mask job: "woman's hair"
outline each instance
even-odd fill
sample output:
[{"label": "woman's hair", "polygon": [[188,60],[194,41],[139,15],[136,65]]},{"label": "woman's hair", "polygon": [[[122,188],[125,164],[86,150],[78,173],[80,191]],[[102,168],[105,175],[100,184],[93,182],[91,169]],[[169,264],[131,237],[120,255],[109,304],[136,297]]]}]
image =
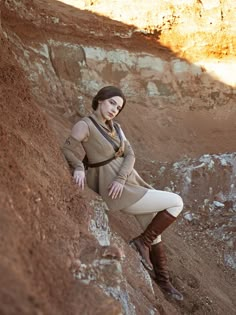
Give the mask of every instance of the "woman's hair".
[{"label": "woman's hair", "polygon": [[126,99],[122,91],[118,88],[114,86],[106,86],[99,90],[95,96],[92,101],[92,107],[95,111],[97,109],[99,100],[100,101],[103,101],[112,97],[117,96],[121,97],[123,100],[123,105],[120,111],[119,112],[124,108],[126,101]]}]

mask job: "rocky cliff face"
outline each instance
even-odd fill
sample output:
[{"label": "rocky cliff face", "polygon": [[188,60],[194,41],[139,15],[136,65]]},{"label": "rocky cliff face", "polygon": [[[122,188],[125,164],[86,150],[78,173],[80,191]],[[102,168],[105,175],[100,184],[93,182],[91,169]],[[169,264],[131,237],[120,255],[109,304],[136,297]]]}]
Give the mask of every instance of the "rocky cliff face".
[{"label": "rocky cliff face", "polygon": [[[198,33],[203,53],[199,54],[199,45],[192,38],[195,29],[191,29],[191,37],[180,30],[189,28],[190,21],[186,19],[190,9],[182,4],[182,17],[173,30],[179,33],[178,37],[170,32],[164,31],[162,41],[159,36],[140,33],[136,26],[128,26],[120,22],[113,22],[109,19],[58,2],[56,12],[53,4],[39,1],[37,6],[12,1],[6,4],[7,28],[6,34],[17,52],[19,61],[27,72],[33,91],[39,102],[47,111],[68,117],[73,121],[79,116],[90,109],[90,98],[99,87],[108,84],[119,84],[129,98],[129,105],[126,110],[127,116],[120,118],[129,137],[134,138],[138,153],[142,153],[136,139],[146,143],[151,159],[172,160],[182,157],[186,154],[192,156],[208,153],[216,153],[234,150],[235,116],[235,77],[234,73],[235,47],[233,38],[228,46],[232,47],[227,51],[227,56],[216,59],[210,52],[217,49],[210,46],[224,42],[214,37],[210,31]],[[233,7],[227,11],[224,25],[229,35],[233,33],[234,23],[229,23],[232,19]],[[165,45],[166,34],[182,43],[184,37],[186,42],[181,46],[182,51],[175,45]],[[139,124],[133,123],[134,129],[129,128],[129,120],[135,108],[139,118]],[[144,135],[138,125],[147,122],[149,127]],[[24,18],[24,24],[19,28],[17,21]],[[231,37],[223,35],[222,31],[216,31],[229,41]],[[199,22],[199,30],[205,26]],[[120,11],[117,3],[115,13]],[[210,15],[215,16],[213,8]],[[183,54],[189,51],[189,57]],[[203,52],[209,50],[208,56]],[[218,146],[214,146],[217,140]],[[136,105],[141,103],[142,107]]]},{"label": "rocky cliff face", "polygon": [[[0,92],[1,108],[1,168],[3,172],[1,184],[1,234],[0,245],[2,286],[0,291],[1,303],[0,309],[3,314],[204,314],[233,314],[235,307],[233,293],[235,263],[235,131],[235,46],[235,9],[230,1],[174,1],[154,4],[134,1],[132,10],[127,1],[110,1],[108,5],[103,1],[14,1],[1,2]],[[179,304],[167,300],[143,268],[136,253],[127,245],[129,240],[142,231],[134,218],[108,211],[98,196],[89,191],[81,194],[73,184],[67,166],[60,152],[60,146],[68,135],[72,124],[90,111],[91,96],[102,86],[110,84],[120,85],[129,99],[124,114],[118,117],[138,156],[137,168],[146,180],[158,188],[176,191],[185,199],[185,209],[177,224],[165,234],[171,274],[175,285],[185,294],[185,300]]]}]

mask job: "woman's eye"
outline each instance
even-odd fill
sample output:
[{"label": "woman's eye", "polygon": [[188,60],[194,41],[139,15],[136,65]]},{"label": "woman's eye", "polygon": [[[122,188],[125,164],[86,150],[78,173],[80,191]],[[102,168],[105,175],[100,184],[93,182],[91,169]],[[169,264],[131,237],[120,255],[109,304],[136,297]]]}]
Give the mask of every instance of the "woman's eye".
[{"label": "woman's eye", "polygon": [[109,103],[112,105],[116,106],[118,111],[120,111],[122,107],[120,106],[118,106],[118,105],[115,101],[111,99],[110,101],[109,99]]}]

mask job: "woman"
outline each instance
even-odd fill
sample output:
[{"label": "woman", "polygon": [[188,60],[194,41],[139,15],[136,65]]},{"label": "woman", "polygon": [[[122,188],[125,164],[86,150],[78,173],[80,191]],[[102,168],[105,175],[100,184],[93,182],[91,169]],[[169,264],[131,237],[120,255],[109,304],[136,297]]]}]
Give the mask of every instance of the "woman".
[{"label": "woman", "polygon": [[[169,225],[175,221],[178,214],[182,211],[183,205],[181,197],[176,194],[170,192],[155,190],[144,181],[134,169],[135,158],[133,150],[119,125],[112,120],[124,109],[126,101],[125,97],[119,88],[112,86],[107,86],[98,91],[92,102],[93,113],[89,117],[85,117],[75,124],[72,130],[71,135],[66,141],[63,147],[63,152],[68,162],[73,169],[73,176],[79,187],[83,190],[85,185],[85,175],[88,186],[97,193],[101,195],[103,199],[111,210],[119,210],[129,214],[134,214],[145,231],[129,243],[139,252],[143,264],[149,271],[163,291],[177,300],[182,300],[183,296],[178,290],[174,288],[170,281],[163,245],[161,239],[161,234]],[[82,163],[76,156],[76,151],[81,143],[87,155]]]}]

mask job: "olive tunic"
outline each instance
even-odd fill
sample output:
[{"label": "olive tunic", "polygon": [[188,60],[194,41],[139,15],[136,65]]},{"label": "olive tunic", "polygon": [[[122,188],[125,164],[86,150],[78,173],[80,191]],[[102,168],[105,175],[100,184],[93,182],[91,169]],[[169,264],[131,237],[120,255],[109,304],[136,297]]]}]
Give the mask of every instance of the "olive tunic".
[{"label": "olive tunic", "polygon": [[[133,167],[134,166],[135,158],[134,153],[129,143],[126,138],[123,144],[125,144],[123,157],[118,157],[107,164],[99,167],[91,168],[89,167],[86,173],[87,184],[92,190],[101,195],[110,210],[121,210],[126,208],[135,203],[144,196],[148,189],[154,189],[144,181]],[[112,145],[101,133],[94,124],[87,116],[82,119],[88,126],[89,130],[89,135],[88,140],[84,141],[81,143],[86,153],[89,164],[95,164],[109,159],[114,156],[115,151]],[[125,185],[124,186],[121,198],[113,199],[108,195],[109,193],[108,187],[113,181],[117,181]],[[69,162],[69,156],[71,152],[68,153],[68,147],[63,146],[63,153]],[[117,134],[112,137],[113,142],[120,146],[120,140]],[[107,132],[109,135],[109,129],[98,121],[95,115],[91,115]],[[71,136],[67,139],[79,143],[76,139]]]}]

